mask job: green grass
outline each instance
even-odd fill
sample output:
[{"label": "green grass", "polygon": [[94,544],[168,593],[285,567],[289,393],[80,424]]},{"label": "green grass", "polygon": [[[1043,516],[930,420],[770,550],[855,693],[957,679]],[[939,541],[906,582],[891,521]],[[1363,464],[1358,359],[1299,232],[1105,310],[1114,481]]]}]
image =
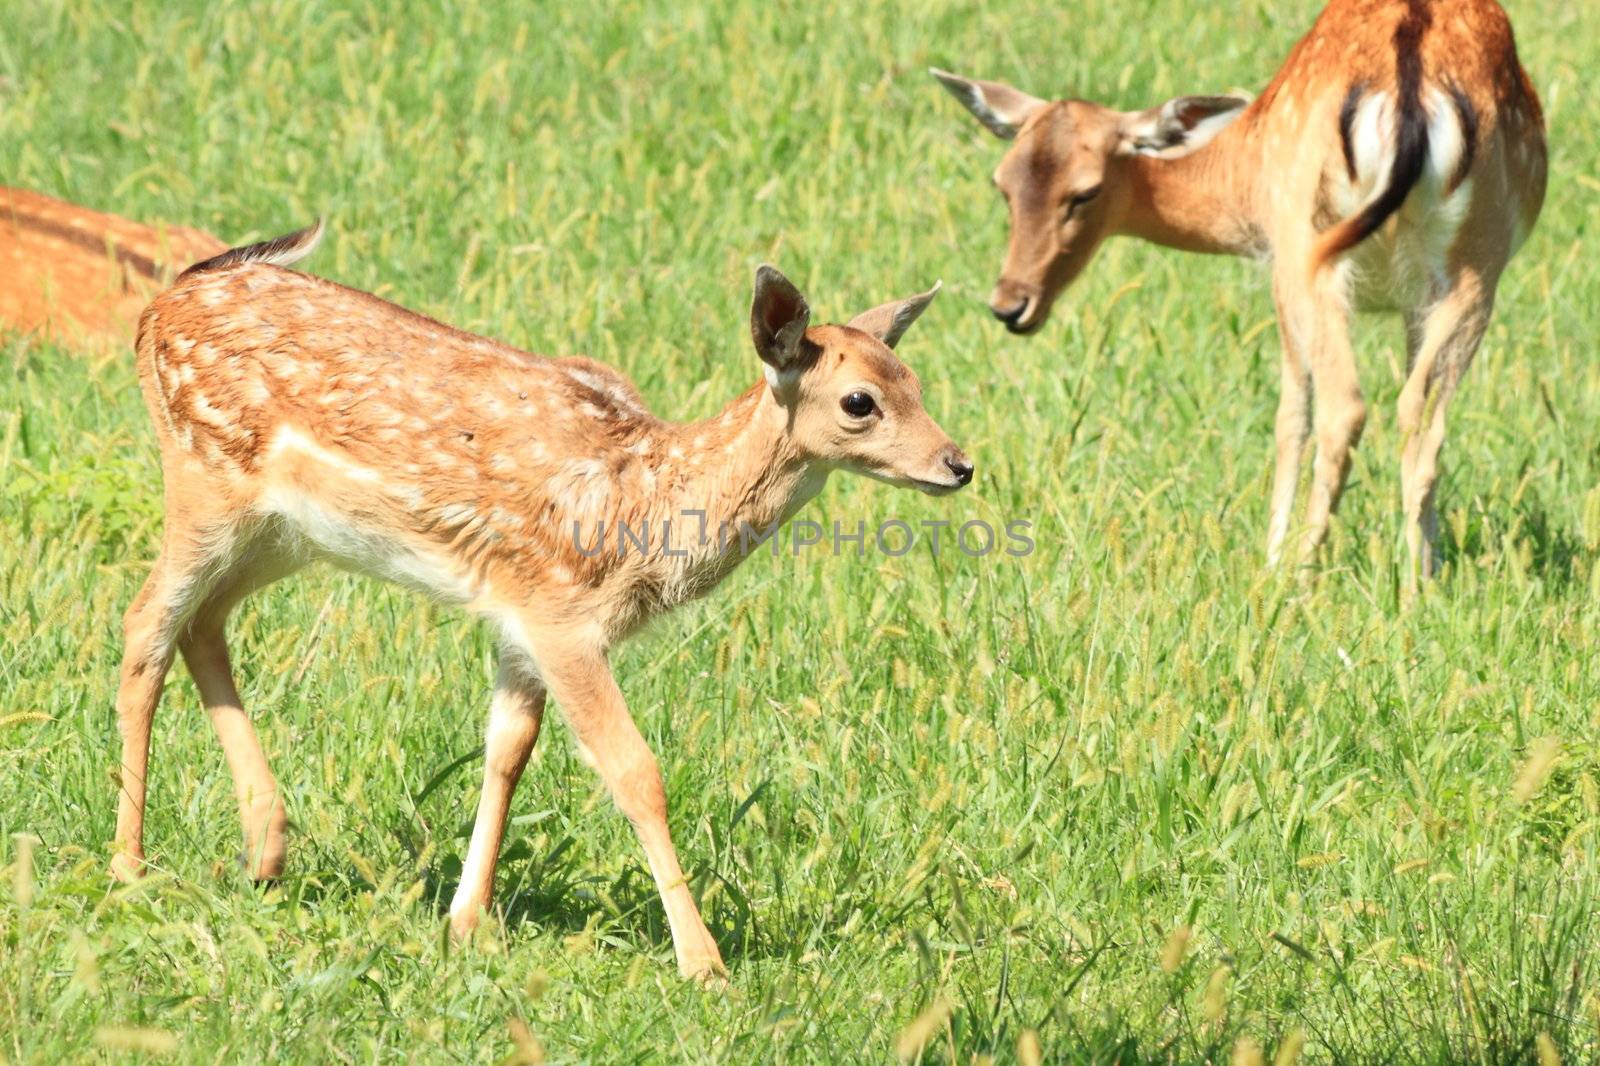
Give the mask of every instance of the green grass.
[{"label": "green grass", "polygon": [[[1241,1038],[1273,1051],[1301,1031],[1306,1062],[1528,1062],[1546,1032],[1567,1063],[1600,1061],[1600,840],[1600,378],[1594,363],[1600,119],[1588,76],[1600,59],[1600,20],[1589,3],[1513,5],[1523,51],[1551,118],[1554,179],[1542,223],[1510,273],[1489,339],[1454,410],[1443,505],[1451,567],[1418,605],[1399,607],[1397,325],[1364,321],[1359,352],[1373,412],[1322,582],[1306,590],[1261,572],[1277,353],[1264,277],[1254,267],[1115,243],[1035,340],[1007,337],[981,306],[1003,249],[1003,211],[985,180],[1000,151],[922,72],[928,63],[1139,107],[1178,92],[1261,86],[1315,12],[1312,0],[885,3],[530,4],[153,3],[35,0],[0,18],[0,172],[7,181],[134,216],[193,222],[233,240],[276,234],[326,212],[334,232],[308,268],[532,350],[597,357],[626,369],[659,412],[710,413],[758,374],[744,324],[753,265],[776,261],[832,320],[943,278],[948,289],[902,346],[926,382],[929,408],[979,462],[979,483],[942,501],[837,477],[806,518],[1033,519],[1039,549],[1027,559],[756,557],[708,601],[664,621],[617,655],[617,674],[666,774],[675,837],[733,972],[726,993],[682,984],[639,849],[554,719],[520,790],[498,884],[503,917],[465,949],[447,943],[442,915],[464,854],[492,668],[491,640],[463,617],[363,580],[316,571],[247,603],[232,630],[241,683],[292,812],[289,876],[266,892],[243,881],[231,782],[187,677],[174,670],[157,722],[147,843],[160,873],[131,889],[109,888],[119,622],[160,537],[159,467],[128,352],[94,356],[15,338],[0,347],[0,869],[0,1059],[19,1061],[499,1061],[524,1025],[552,1061],[886,1061],[927,1033],[925,1061],[1012,1061],[1028,1028],[1053,1062],[1227,1061]],[[1544,737],[1560,754],[1524,800],[1513,789]]]}]

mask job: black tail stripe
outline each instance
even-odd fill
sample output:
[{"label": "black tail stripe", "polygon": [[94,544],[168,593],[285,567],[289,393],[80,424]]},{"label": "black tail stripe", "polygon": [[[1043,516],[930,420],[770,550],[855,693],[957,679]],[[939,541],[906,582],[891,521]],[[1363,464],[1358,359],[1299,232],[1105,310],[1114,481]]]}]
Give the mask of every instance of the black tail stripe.
[{"label": "black tail stripe", "polygon": [[1421,101],[1423,70],[1420,42],[1431,22],[1429,0],[1408,0],[1406,13],[1395,34],[1398,73],[1397,144],[1395,157],[1386,188],[1355,217],[1355,225],[1335,253],[1354,247],[1379,229],[1403,204],[1412,189],[1421,178],[1427,162],[1429,146],[1428,119]]},{"label": "black tail stripe", "polygon": [[1341,108],[1339,122],[1341,143],[1346,163],[1349,179],[1354,183],[1358,176],[1353,144],[1353,128],[1358,106],[1366,91],[1366,85],[1362,81],[1351,84]]}]

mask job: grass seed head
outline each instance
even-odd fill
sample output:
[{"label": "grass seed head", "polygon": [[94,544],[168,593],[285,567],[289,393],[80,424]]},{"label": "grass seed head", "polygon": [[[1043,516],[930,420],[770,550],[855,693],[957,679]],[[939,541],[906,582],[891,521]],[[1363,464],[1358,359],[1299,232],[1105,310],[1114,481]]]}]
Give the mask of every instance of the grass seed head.
[{"label": "grass seed head", "polygon": [[1043,1059],[1042,1046],[1038,1032],[1031,1028],[1025,1028],[1019,1034],[1016,1047],[1017,1060],[1023,1066],[1041,1066]]},{"label": "grass seed head", "polygon": [[1530,744],[1528,755],[1518,772],[1512,787],[1512,798],[1519,805],[1526,805],[1542,787],[1560,753],[1559,738],[1546,735]]},{"label": "grass seed head", "polygon": [[176,1035],[165,1030],[127,1026],[104,1026],[95,1030],[94,1041],[98,1046],[114,1051],[122,1051],[154,1055],[167,1055],[176,1051],[179,1045]]},{"label": "grass seed head", "polygon": [[1223,965],[1213,970],[1206,984],[1202,1004],[1202,1013],[1207,1022],[1215,1023],[1223,1017],[1227,1009],[1227,993],[1231,972],[1229,966]]},{"label": "grass seed head", "polygon": [[1274,1058],[1274,1066],[1296,1066],[1306,1043],[1306,1036],[1303,1029],[1295,1029],[1288,1033],[1280,1043]]},{"label": "grass seed head", "polygon": [[896,1056],[902,1062],[914,1061],[948,1020],[953,1010],[953,1004],[947,997],[940,995],[927,1005],[900,1033],[896,1041]]},{"label": "grass seed head", "polygon": [[513,1044],[513,1052],[501,1061],[501,1066],[541,1066],[546,1060],[546,1054],[542,1045],[533,1034],[527,1024],[519,1018],[513,1017],[509,1023],[510,1036]]},{"label": "grass seed head", "polygon": [[1260,1045],[1253,1037],[1246,1035],[1238,1038],[1233,1047],[1231,1059],[1232,1066],[1264,1066],[1264,1056]]},{"label": "grass seed head", "polygon": [[1187,925],[1180,925],[1174,929],[1167,939],[1160,955],[1160,966],[1164,972],[1173,973],[1180,967],[1186,954],[1192,933],[1191,928]]},{"label": "grass seed head", "polygon": [[20,833],[13,836],[15,844],[15,857],[13,865],[13,891],[14,899],[18,907],[25,909],[30,906],[34,898],[33,849],[36,838],[29,834]]}]

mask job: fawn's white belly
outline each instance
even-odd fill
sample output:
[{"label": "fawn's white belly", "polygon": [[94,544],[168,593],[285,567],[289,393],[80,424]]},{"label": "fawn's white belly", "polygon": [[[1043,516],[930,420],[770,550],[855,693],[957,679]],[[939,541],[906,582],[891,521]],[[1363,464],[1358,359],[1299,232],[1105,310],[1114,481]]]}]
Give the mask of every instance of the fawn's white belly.
[{"label": "fawn's white belly", "polygon": [[403,514],[421,507],[420,495],[414,489],[388,483],[380,472],[351,462],[344,456],[324,448],[290,426],[279,431],[271,447],[281,469],[293,474],[273,480],[262,494],[258,510],[280,520],[285,535],[309,557],[324,559],[346,569],[391,581],[452,603],[465,604],[478,598],[481,590],[456,561],[379,519],[381,513]]}]

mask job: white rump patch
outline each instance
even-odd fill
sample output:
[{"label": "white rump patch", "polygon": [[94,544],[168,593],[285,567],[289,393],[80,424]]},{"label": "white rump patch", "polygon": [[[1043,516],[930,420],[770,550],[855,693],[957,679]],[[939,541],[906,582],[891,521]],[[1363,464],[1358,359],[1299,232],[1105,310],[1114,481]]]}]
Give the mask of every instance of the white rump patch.
[{"label": "white rump patch", "polygon": [[1344,183],[1345,194],[1336,205],[1344,218],[1353,215],[1386,186],[1393,165],[1396,148],[1396,131],[1394,97],[1388,92],[1374,92],[1364,97],[1359,103],[1350,126],[1350,147],[1355,175],[1355,184]]},{"label": "white rump patch", "polygon": [[1430,86],[1424,93],[1423,104],[1428,116],[1429,146],[1428,159],[1422,180],[1434,186],[1442,196],[1458,172],[1464,159],[1466,148],[1466,133],[1462,126],[1461,116],[1450,95]]},{"label": "white rump patch", "polygon": [[[1413,308],[1432,299],[1444,283],[1445,266],[1470,202],[1470,179],[1451,191],[1450,186],[1464,161],[1467,141],[1458,110],[1449,94],[1433,86],[1425,86],[1421,97],[1428,124],[1428,151],[1421,176],[1395,217],[1395,228],[1379,230],[1346,259],[1358,306],[1368,310]],[[1392,92],[1374,92],[1359,102],[1349,133],[1357,180],[1333,182],[1334,206],[1341,217],[1351,217],[1382,192],[1389,183],[1397,148],[1396,100]]]},{"label": "white rump patch", "polygon": [[[1343,182],[1345,195],[1337,206],[1345,217],[1353,214],[1387,187],[1397,148],[1396,98],[1389,92],[1373,92],[1358,103],[1350,131],[1350,141],[1356,179],[1353,185]],[[1423,90],[1422,99],[1428,127],[1428,151],[1422,175],[1413,193],[1420,191],[1430,194],[1427,199],[1437,202],[1446,198],[1446,191],[1460,168],[1466,151],[1466,136],[1459,113],[1450,95],[1430,85]],[[1457,189],[1448,195],[1452,200],[1462,189]]]}]

